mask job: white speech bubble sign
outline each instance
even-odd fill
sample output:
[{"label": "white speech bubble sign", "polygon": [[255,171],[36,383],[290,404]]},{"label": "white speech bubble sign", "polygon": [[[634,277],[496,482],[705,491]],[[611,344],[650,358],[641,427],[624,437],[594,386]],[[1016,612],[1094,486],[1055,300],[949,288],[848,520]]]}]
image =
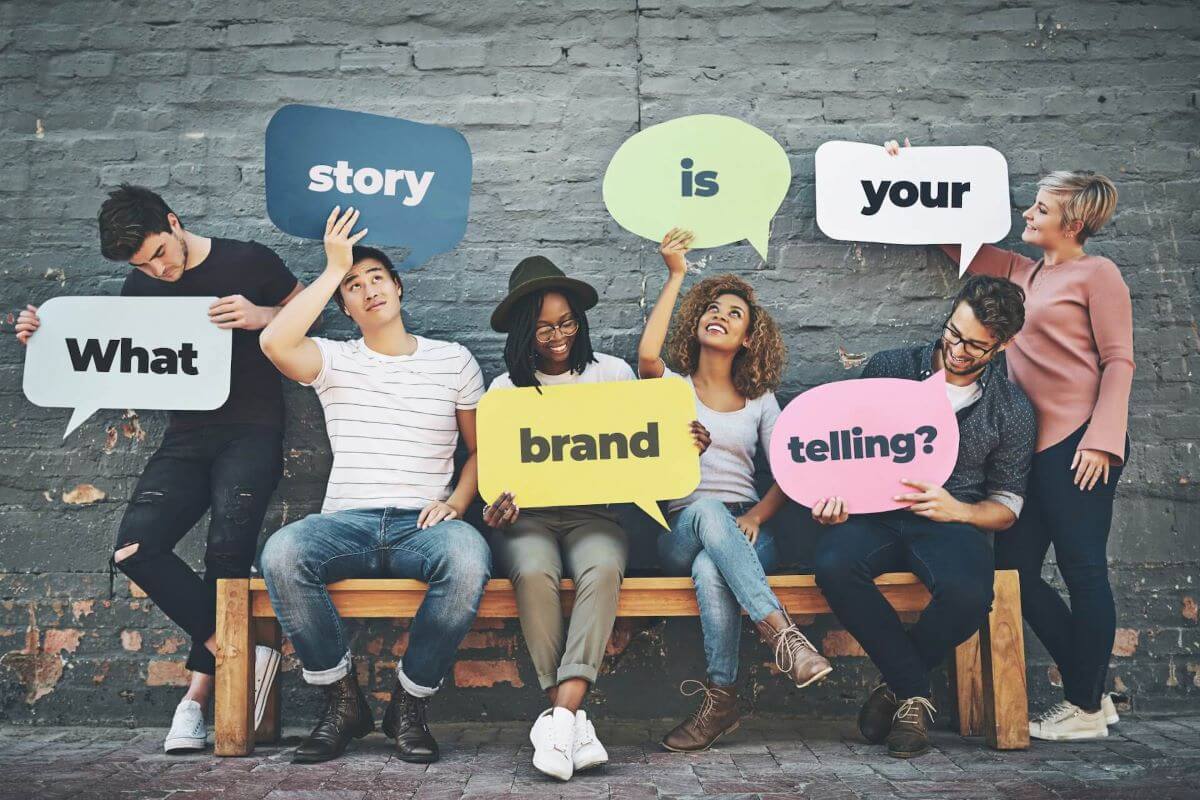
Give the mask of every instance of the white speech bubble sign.
[{"label": "white speech bubble sign", "polygon": [[38,310],[40,328],[28,341],[23,380],[24,395],[35,405],[46,407],[71,407],[73,411],[63,439],[100,408],[125,408],[187,410],[212,410],[224,404],[230,391],[232,331],[220,329],[208,319],[208,309],[216,297],[58,297],[45,302]]},{"label": "white speech bubble sign", "polygon": [[815,154],[816,222],[823,234],[835,240],[903,244],[961,243],[960,278],[982,245],[1003,240],[1011,229],[1011,220],[1007,161],[999,151],[985,146],[905,147],[895,156],[889,155],[882,146],[834,140],[820,145]]}]

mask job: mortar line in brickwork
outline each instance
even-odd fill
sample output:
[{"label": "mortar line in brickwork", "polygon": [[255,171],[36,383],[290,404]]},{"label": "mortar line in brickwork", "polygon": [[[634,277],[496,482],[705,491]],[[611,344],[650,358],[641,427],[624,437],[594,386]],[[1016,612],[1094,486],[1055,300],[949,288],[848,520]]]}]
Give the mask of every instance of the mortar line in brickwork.
[{"label": "mortar line in brickwork", "polygon": [[635,68],[636,78],[636,86],[635,86],[637,106],[637,129],[640,133],[642,129],[642,110],[641,106],[642,100],[641,90],[642,72],[642,54],[640,40],[640,0],[635,0],[635,38],[636,60]]}]

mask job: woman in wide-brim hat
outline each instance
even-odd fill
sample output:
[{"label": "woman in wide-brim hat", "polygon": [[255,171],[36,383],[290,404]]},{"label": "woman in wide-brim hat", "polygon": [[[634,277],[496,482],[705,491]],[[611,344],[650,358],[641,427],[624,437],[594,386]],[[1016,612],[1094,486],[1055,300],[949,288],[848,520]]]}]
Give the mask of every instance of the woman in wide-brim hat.
[{"label": "woman in wide-brim hat", "polygon": [[[505,492],[485,506],[484,520],[492,529],[497,551],[514,585],[522,630],[541,684],[552,705],[538,717],[531,732],[534,766],[544,773],[565,781],[575,772],[605,763],[608,757],[581,705],[596,680],[615,618],[620,587],[627,561],[627,536],[608,505],[574,506],[521,510],[513,493]],[[587,283],[568,277],[546,257],[532,256],[521,261],[509,277],[509,291],[490,318],[493,329],[508,334],[505,349],[506,372],[495,379],[488,390],[635,379],[632,369],[621,359],[592,351],[586,311],[597,304],[597,291]],[[576,599],[566,632],[558,593],[565,566],[575,581]]]}]

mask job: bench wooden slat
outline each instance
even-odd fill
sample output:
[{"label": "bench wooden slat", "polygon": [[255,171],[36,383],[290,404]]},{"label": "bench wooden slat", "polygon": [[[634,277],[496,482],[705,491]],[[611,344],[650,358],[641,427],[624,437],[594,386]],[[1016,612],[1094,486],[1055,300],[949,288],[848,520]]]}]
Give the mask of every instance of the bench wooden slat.
[{"label": "bench wooden slat", "polygon": [[[414,616],[422,601],[426,587],[423,582],[405,579],[349,579],[328,585],[330,596],[339,613],[348,618],[402,618]],[[699,612],[691,577],[656,578],[628,578],[623,581],[617,614],[621,617],[660,617],[697,616]],[[769,584],[791,614],[821,614],[831,611],[811,575],[769,576]],[[898,611],[921,611],[929,603],[929,592],[911,573],[888,573],[875,580],[888,602]],[[510,580],[494,579],[489,582],[478,613],[479,618],[513,618],[517,616],[516,598]],[[253,616],[257,618],[275,617],[263,580],[254,578],[250,583]],[[574,598],[573,581],[563,580],[561,596],[565,614],[570,612]]]}]

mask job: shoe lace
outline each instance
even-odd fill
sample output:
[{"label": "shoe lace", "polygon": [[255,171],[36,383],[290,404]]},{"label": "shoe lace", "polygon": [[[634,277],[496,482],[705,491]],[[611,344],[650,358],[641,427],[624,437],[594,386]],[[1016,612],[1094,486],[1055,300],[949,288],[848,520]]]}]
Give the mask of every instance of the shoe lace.
[{"label": "shoe lace", "polygon": [[406,702],[402,704],[402,717],[407,727],[415,726],[423,729],[427,727],[427,709],[428,701],[424,698],[419,698],[409,695]]},{"label": "shoe lace", "polygon": [[[715,692],[702,682],[694,679],[687,679],[680,684],[680,693],[686,697],[691,697],[703,693],[704,695],[699,707],[694,711],[691,717],[697,724],[701,723],[714,711],[716,702]],[[684,689],[690,685],[694,685],[694,688]]]},{"label": "shoe lace", "polygon": [[1052,706],[1033,720],[1038,723],[1043,724],[1058,720],[1067,716],[1074,710],[1074,706],[1065,700]]},{"label": "shoe lace", "polygon": [[806,651],[815,653],[816,649],[808,638],[793,624],[780,631],[776,640],[775,653],[776,666],[783,673],[790,673],[797,660],[803,656]]},{"label": "shoe lace", "polygon": [[919,723],[922,711],[928,715],[931,723],[937,710],[927,698],[917,696],[906,699],[899,707],[894,717],[895,722]]}]

